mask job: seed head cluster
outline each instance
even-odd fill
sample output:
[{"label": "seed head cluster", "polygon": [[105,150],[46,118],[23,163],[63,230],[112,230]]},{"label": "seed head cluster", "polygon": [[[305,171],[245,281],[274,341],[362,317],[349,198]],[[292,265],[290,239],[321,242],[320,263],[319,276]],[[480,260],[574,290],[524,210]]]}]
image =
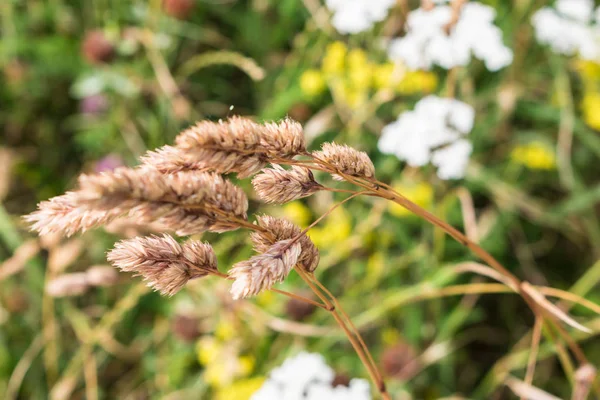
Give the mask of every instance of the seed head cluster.
[{"label": "seed head cluster", "polygon": [[267,215],[257,216],[257,224],[264,229],[252,233],[251,238],[255,251],[259,253],[265,252],[273,245],[279,241],[294,239],[299,237],[298,241],[301,245],[302,251],[298,261],[306,271],[313,272],[319,263],[320,257],[318,250],[306,234],[301,235],[302,231],[298,226],[287,220],[282,218],[277,218]]},{"label": "seed head cluster", "polygon": [[[314,156],[334,166],[339,172],[347,175],[369,179],[374,177],[375,173],[375,169],[373,164],[368,155],[364,152],[359,151],[346,145],[341,145],[334,143],[323,143],[321,151],[317,151],[313,153]],[[334,173],[333,177],[337,180],[345,180],[342,176]]]},{"label": "seed head cluster", "polygon": [[171,172],[184,170],[213,171],[220,173],[237,173],[239,178],[246,178],[258,172],[271,160],[279,158],[288,159],[305,151],[305,143],[301,125],[291,120],[287,119],[279,123],[258,124],[246,118],[238,117],[233,117],[225,121],[214,122],[203,121],[184,131],[177,137],[175,146],[165,146],[157,151],[148,153],[142,160],[145,164],[164,172]]},{"label": "seed head cluster", "polygon": [[155,170],[142,168],[120,168],[113,171],[92,175],[82,175],[79,179],[79,189],[40,203],[39,210],[26,217],[34,229],[43,235],[54,232],[60,232],[69,236],[79,231],[84,231],[102,224],[106,224],[118,217],[125,216],[140,223],[156,223],[165,230],[175,232],[179,235],[188,235],[208,230],[219,232],[236,229],[239,227],[231,219],[245,219],[248,205],[246,194],[239,188],[216,173],[185,171],[167,175]]},{"label": "seed head cluster", "polygon": [[191,240],[181,244],[167,234],[162,236],[137,237],[133,239],[122,241],[116,244],[114,249],[109,252],[107,259],[115,266],[123,271],[132,272],[136,275],[142,276],[149,286],[165,295],[171,296],[180,290],[189,280],[205,276],[217,271],[216,257],[212,248],[209,244]]},{"label": "seed head cluster", "polygon": [[305,167],[293,166],[291,169],[287,170],[278,165],[274,165],[273,168],[261,170],[263,172],[255,176],[252,182],[255,190],[260,198],[267,203],[274,203],[281,204],[312,195],[312,194],[324,188],[323,186],[316,182],[313,174],[311,170]]},{"label": "seed head cluster", "polygon": [[[235,299],[256,294],[283,280],[296,265],[312,274],[319,262],[319,252],[306,234],[297,226],[286,220],[265,215],[257,217],[257,225],[252,225],[247,221],[248,200],[243,190],[220,174],[237,173],[238,178],[249,177],[261,171],[252,181],[259,198],[268,203],[283,203],[302,198],[326,188],[317,182],[310,168],[300,165],[294,156],[303,155],[311,158],[306,165],[316,164],[339,179],[342,174],[369,179],[374,176],[374,167],[367,155],[346,146],[328,143],[312,155],[307,152],[301,125],[289,119],[274,123],[259,124],[245,117],[232,117],[222,122],[202,121],[182,132],[172,146],[167,145],[142,157],[140,166],[132,168],[122,167],[113,171],[80,176],[77,189],[39,204],[38,210],[25,217],[33,229],[41,234],[60,233],[67,236],[103,225],[116,225],[146,227],[146,232],[173,232],[182,237],[207,231],[222,232],[244,227],[254,229],[251,238],[257,255],[232,267],[228,276],[234,280],[231,291]],[[119,269],[142,276],[148,285],[166,295],[172,295],[181,289],[189,280],[210,274],[224,276],[218,272],[214,252],[208,244],[192,241],[181,244],[166,233],[161,236],[136,237],[118,243],[108,254],[108,260]],[[78,293],[91,285],[101,284],[110,277],[104,271],[95,271],[90,275],[77,275],[57,281],[49,290],[59,293]],[[288,170],[280,164],[291,165]]]},{"label": "seed head cluster", "polygon": [[231,293],[234,299],[244,298],[260,293],[261,291],[270,289],[274,284],[283,281],[297,262],[301,251],[301,245],[297,242],[292,242],[292,240],[277,241],[263,253],[255,256],[245,261],[240,262],[234,265],[229,272],[229,276],[235,280],[231,288]]}]

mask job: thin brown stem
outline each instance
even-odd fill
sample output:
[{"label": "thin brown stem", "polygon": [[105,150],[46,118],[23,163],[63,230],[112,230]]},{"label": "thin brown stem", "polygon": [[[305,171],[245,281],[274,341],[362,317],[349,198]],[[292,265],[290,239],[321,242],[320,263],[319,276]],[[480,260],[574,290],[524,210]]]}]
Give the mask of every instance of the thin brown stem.
[{"label": "thin brown stem", "polygon": [[365,191],[361,191],[359,192],[353,192],[353,194],[345,199],[339,202],[334,205],[326,212],[318,218],[307,227],[298,235],[292,239],[292,243],[297,240],[305,234],[312,228],[321,221],[333,212],[337,208],[342,205],[354,198],[360,195],[368,193]]},{"label": "thin brown stem", "polygon": [[346,320],[351,329],[362,347],[376,373],[377,373],[380,380],[383,381],[381,374],[378,370],[377,364],[375,362],[373,357],[359,331],[341,305],[337,299],[312,273],[310,276],[315,284],[324,292],[328,295],[333,302],[336,308],[342,315]]},{"label": "thin brown stem", "polygon": [[[314,300],[308,298],[303,296],[275,288],[271,288],[270,291],[298,300],[305,302],[312,305],[323,309],[328,310],[327,306]],[[211,275],[219,277],[225,279],[230,280],[234,280],[228,275],[219,271],[215,271],[210,273]]]},{"label": "thin brown stem", "polygon": [[336,307],[317,287],[312,280],[309,274],[300,267],[296,267],[296,270],[301,277],[305,282],[321,300],[329,307],[328,309],[338,324],[343,330],[361,361],[366,368],[373,382],[384,400],[392,400],[387,390],[384,382],[378,370],[370,362],[368,357],[360,344],[346,325],[343,319],[336,313]]},{"label": "thin brown stem", "polygon": [[[306,155],[312,158],[321,168],[332,174],[337,174],[347,181],[365,189],[369,191],[371,195],[387,199],[396,203],[441,229],[453,238],[466,247],[491,267],[509,279],[512,285],[527,303],[537,317],[538,316],[536,302],[523,292],[520,279],[510,272],[499,262],[484,249],[470,239],[463,233],[403,196],[388,185],[373,178],[369,179],[356,177],[348,175],[338,169],[334,166],[309,153],[304,155]],[[556,324],[558,333],[563,337],[575,355],[579,362],[583,364],[587,361],[579,345],[575,342],[571,338],[560,324]],[[557,317],[548,315],[548,316],[553,323]]]}]

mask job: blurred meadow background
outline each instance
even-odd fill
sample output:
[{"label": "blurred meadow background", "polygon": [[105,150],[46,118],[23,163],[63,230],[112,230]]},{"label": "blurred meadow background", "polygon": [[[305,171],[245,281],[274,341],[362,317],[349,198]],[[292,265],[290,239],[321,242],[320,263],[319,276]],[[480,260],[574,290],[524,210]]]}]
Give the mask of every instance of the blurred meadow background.
[{"label": "blurred meadow background", "polygon": [[[38,202],[73,188],[78,174],[134,165],[147,150],[163,145],[197,120],[246,115],[261,121],[291,117],[303,124],[311,150],[332,139],[368,152],[379,177],[413,201],[468,234],[519,277],[534,284],[565,290],[600,304],[600,57],[581,56],[579,51],[560,51],[537,36],[531,18],[543,7],[554,7],[553,0],[482,0],[496,12],[493,20],[513,58],[497,69],[475,57],[463,66],[412,68],[391,56],[390,42],[405,35],[408,12],[430,5],[411,0],[390,1],[386,13],[355,32],[340,27],[344,2],[313,0],[174,0],[125,1],[3,0],[0,4],[0,394],[3,399],[247,399],[283,360],[303,350],[322,354],[343,383],[345,377],[367,378],[362,364],[329,314],[270,292],[245,301],[231,301],[228,283],[211,278],[193,281],[170,299],[146,289],[140,279],[104,269],[106,251],[119,239],[146,233],[136,226],[116,225],[68,238],[34,236],[20,217],[34,210]],[[364,335],[395,399],[471,398],[476,399],[514,399],[515,382],[525,380],[535,318],[523,300],[501,284],[471,272],[479,265],[469,251],[409,212],[378,199],[360,197],[339,208],[308,233],[322,254],[317,276],[333,291]],[[408,162],[385,147],[379,137],[402,115],[428,95],[456,98],[474,109],[474,123],[466,136],[471,146],[464,169],[450,180],[428,162]],[[532,385],[563,399],[572,397],[577,363],[551,329],[541,331]],[[306,227],[344,195],[326,192],[281,206],[268,206],[250,197],[250,213],[267,212]],[[592,364],[600,365],[599,307],[557,303],[593,331],[589,335],[567,327]],[[253,254],[246,233],[203,234],[213,244],[222,270]],[[95,271],[102,284],[65,293],[51,283],[63,274]],[[278,288],[306,294],[302,281],[294,273]],[[238,182],[252,194],[249,179]]]}]

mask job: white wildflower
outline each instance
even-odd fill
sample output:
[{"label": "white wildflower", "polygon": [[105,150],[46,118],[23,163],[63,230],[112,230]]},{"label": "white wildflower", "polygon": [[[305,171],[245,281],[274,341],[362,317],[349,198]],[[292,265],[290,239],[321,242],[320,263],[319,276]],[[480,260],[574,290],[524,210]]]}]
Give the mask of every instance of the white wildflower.
[{"label": "white wildflower", "polygon": [[296,356],[288,359],[279,367],[273,370],[268,379],[259,390],[252,396],[250,400],[371,400],[370,389],[367,381],[360,379],[353,379],[348,387],[344,386],[333,387],[332,383],[335,376],[334,372],[326,363],[323,357],[317,354],[302,352]]},{"label": "white wildflower", "polygon": [[437,174],[442,179],[458,179],[463,178],[472,148],[472,144],[464,137],[472,130],[474,121],[474,109],[469,105],[454,99],[450,99],[433,96],[427,96],[417,103],[414,110],[402,113],[397,120],[384,127],[378,146],[383,153],[392,154],[414,167],[424,166],[430,162],[437,167]]},{"label": "white wildflower", "polygon": [[386,17],[389,11],[395,5],[395,0],[326,0],[326,4],[329,10],[333,12],[332,24],[339,33],[346,34],[354,34],[369,30],[378,22],[383,21]]},{"label": "white wildflower", "polygon": [[555,8],[545,7],[537,11],[532,18],[532,22],[538,42],[549,46],[556,53],[571,56],[579,54],[583,59],[594,60],[600,57],[600,29],[598,17],[600,13],[600,6],[594,13],[592,0],[558,0],[555,4]]},{"label": "white wildflower", "polygon": [[490,71],[496,71],[510,64],[513,58],[513,52],[503,44],[502,33],[498,27],[493,24],[495,13],[494,8],[475,2],[469,2],[461,8],[458,20],[450,29],[450,33],[445,30],[452,19],[452,8],[446,4],[439,5],[430,10],[420,8],[409,13],[407,21],[407,32],[405,36],[391,42],[388,53],[391,60],[400,61],[412,69],[430,69],[434,64],[446,69],[450,69],[456,66],[465,66],[470,62],[472,56],[482,60]]}]

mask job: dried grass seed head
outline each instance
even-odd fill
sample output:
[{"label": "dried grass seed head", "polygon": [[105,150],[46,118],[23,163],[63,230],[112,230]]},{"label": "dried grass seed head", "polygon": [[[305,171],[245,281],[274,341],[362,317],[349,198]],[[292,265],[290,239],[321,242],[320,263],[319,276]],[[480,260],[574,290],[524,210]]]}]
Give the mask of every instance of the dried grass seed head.
[{"label": "dried grass seed head", "polygon": [[127,272],[132,272],[142,277],[153,289],[158,290],[161,294],[171,296],[180,290],[189,280],[201,277],[217,271],[216,257],[211,246],[205,243],[191,240],[182,244],[178,243],[175,239],[168,235],[158,236],[140,237],[119,242],[115,246],[108,254],[107,260],[121,270]]},{"label": "dried grass seed head", "polygon": [[245,261],[240,262],[234,265],[229,272],[229,276],[233,278],[234,282],[230,291],[234,299],[245,298],[259,293],[264,290],[268,290],[275,284],[283,281],[297,262],[301,251],[301,245],[297,242],[292,243],[291,240],[277,241],[265,253],[257,255]]},{"label": "dried grass seed head", "polygon": [[274,158],[290,158],[305,151],[305,143],[301,125],[289,119],[276,123],[259,124],[247,118],[241,117],[232,117],[225,121],[202,121],[182,132],[176,139],[176,146],[166,146],[154,152],[149,152],[142,160],[145,164],[169,173],[190,169],[223,173],[236,172],[239,178],[246,178],[258,172],[270,160]]},{"label": "dried grass seed head", "polygon": [[[375,173],[375,168],[367,153],[357,150],[346,145],[341,145],[334,143],[323,143],[321,151],[317,151],[313,153],[314,156],[334,166],[336,170],[344,174],[368,179],[374,177]],[[344,180],[343,177],[337,174],[333,174],[334,179],[339,180]]]},{"label": "dried grass seed head", "polygon": [[106,265],[96,265],[91,267],[86,270],[86,274],[89,285],[94,286],[111,286],[118,282],[119,277],[117,271],[113,267]]},{"label": "dried grass seed head", "polygon": [[[266,230],[264,231],[256,231],[251,234],[251,239],[253,243],[255,251],[261,253],[265,252],[278,241],[286,240],[296,238],[302,232],[301,228],[286,219],[273,217],[268,215],[257,216],[257,224]],[[318,266],[320,259],[319,251],[314,244],[305,233],[298,240],[302,248],[298,261],[303,268],[309,272],[313,272]]]},{"label": "dried grass seed head", "polygon": [[254,178],[252,182],[255,190],[260,198],[267,203],[274,203],[281,204],[298,199],[309,196],[323,188],[323,186],[316,182],[312,171],[306,167],[294,166],[291,169],[287,170],[278,165],[274,165],[273,168],[264,169],[261,173]]},{"label": "dried grass seed head", "polygon": [[245,219],[248,204],[246,195],[242,190],[229,181],[216,174],[188,171],[165,175],[154,169],[142,168],[119,168],[114,171],[91,175],[82,175],[79,180],[79,189],[51,199],[39,204],[39,210],[25,217],[32,225],[32,229],[44,234],[59,232],[69,235],[108,223],[120,216],[126,215],[134,219],[139,223],[156,223],[164,229],[174,231],[180,235],[187,235],[208,230],[219,232],[239,228],[234,219]]},{"label": "dried grass seed head", "polygon": [[85,272],[63,274],[49,281],[45,288],[46,293],[52,297],[64,297],[81,295],[87,291],[90,286]]}]

